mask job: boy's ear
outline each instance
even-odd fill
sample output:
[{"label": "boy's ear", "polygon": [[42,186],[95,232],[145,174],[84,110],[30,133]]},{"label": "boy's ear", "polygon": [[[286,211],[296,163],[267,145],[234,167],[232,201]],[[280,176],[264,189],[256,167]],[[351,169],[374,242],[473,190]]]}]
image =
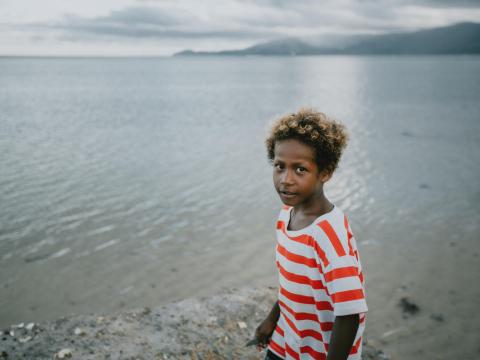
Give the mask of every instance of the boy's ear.
[{"label": "boy's ear", "polygon": [[333,174],[334,173],[325,170],[320,173],[320,178],[323,183],[324,183],[330,180]]}]

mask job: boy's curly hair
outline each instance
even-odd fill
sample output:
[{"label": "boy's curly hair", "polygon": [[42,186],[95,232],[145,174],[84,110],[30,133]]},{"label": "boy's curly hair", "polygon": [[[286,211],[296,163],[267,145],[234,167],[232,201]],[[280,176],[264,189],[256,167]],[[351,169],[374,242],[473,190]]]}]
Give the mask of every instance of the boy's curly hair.
[{"label": "boy's curly hair", "polygon": [[274,157],[275,143],[278,141],[290,139],[296,139],[314,148],[316,157],[316,162],[320,171],[327,170],[330,174],[336,169],[343,151],[346,146],[348,139],[348,134],[344,125],[329,118],[324,113],[308,108],[301,108],[297,113],[287,114],[275,121],[270,131],[266,140],[269,162],[273,161]]}]

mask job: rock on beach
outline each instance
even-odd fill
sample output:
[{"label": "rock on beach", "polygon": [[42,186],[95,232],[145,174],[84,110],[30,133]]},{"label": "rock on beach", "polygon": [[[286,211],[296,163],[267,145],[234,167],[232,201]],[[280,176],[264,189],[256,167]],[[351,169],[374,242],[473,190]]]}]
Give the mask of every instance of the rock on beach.
[{"label": "rock on beach", "polygon": [[[0,343],[0,359],[49,359],[80,359],[84,360],[115,359],[129,360],[166,359],[250,359],[255,360],[264,358],[264,353],[258,353],[254,347],[244,347],[252,337],[256,327],[269,311],[276,298],[276,288],[259,289],[245,288],[224,290],[217,294],[206,298],[193,298],[157,307],[134,309],[108,315],[77,315],[39,324],[34,323],[14,325],[2,331]],[[363,358],[370,360],[388,360],[389,356],[365,342],[364,347]]]}]

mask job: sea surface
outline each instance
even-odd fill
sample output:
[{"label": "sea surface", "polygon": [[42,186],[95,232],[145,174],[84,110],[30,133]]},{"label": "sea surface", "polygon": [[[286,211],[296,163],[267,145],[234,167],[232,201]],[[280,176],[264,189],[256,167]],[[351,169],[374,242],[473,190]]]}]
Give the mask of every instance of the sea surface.
[{"label": "sea surface", "polygon": [[273,189],[264,143],[269,123],[278,116],[311,105],[346,124],[351,138],[339,168],[326,190],[331,200],[348,214],[359,245],[365,247],[392,242],[407,247],[431,235],[430,228],[440,225],[444,236],[439,241],[477,236],[480,226],[480,56],[325,56],[313,57],[91,58],[0,58],[0,327],[16,322],[52,319],[71,313],[110,312],[126,307],[154,305],[191,296],[207,295],[224,286],[275,285],[274,250],[274,223],[281,204]]}]

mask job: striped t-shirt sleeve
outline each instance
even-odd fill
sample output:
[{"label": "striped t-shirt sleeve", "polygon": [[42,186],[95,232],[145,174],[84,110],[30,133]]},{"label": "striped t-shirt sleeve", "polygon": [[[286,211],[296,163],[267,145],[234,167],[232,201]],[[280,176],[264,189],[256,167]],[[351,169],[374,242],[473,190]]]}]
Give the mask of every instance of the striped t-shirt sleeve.
[{"label": "striped t-shirt sleeve", "polygon": [[316,239],[319,243],[318,248],[322,248],[323,265],[323,274],[328,294],[332,303],[335,316],[338,316],[363,313],[368,311],[365,296],[363,275],[356,244],[345,217],[343,224],[330,223],[329,221],[325,221],[319,224],[320,236]]}]

